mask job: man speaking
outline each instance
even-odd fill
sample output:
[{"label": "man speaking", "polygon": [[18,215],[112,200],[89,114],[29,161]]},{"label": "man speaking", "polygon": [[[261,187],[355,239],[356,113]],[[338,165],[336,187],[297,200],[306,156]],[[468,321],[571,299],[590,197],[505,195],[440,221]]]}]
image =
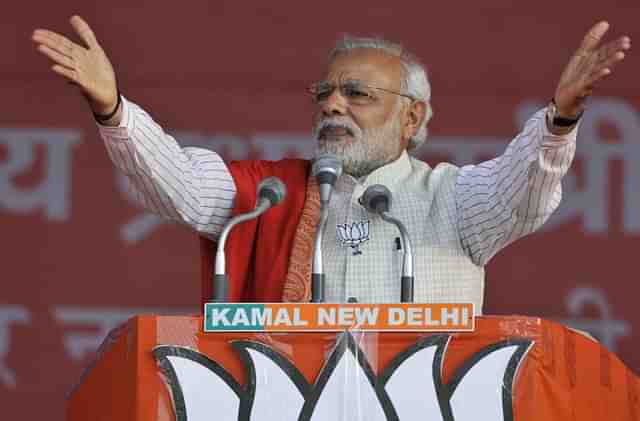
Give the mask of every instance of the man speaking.
[{"label": "man speaking", "polygon": [[[602,21],[590,29],[560,77],[556,90],[549,92],[550,105],[534,114],[500,157],[478,164],[460,168],[442,163],[433,168],[407,154],[426,140],[428,123],[432,115],[431,90],[426,70],[416,57],[399,45],[379,38],[344,38],[329,54],[323,79],[310,85],[309,93],[314,104],[313,129],[318,154],[331,153],[340,159],[344,172],[336,181],[326,220],[326,232],[322,239],[326,301],[398,302],[404,243],[396,227],[363,206],[362,196],[370,185],[386,186],[392,199],[389,213],[408,228],[415,272],[414,299],[420,302],[472,302],[481,314],[484,291],[484,266],[501,248],[541,227],[561,201],[561,181],[574,156],[577,128],[589,96],[599,81],[609,75],[631,45],[627,36],[603,44],[602,39],[610,26]],[[70,21],[82,43],[76,43],[50,30],[38,29],[32,35],[38,49],[54,63],[51,70],[77,85],[89,102],[109,154],[115,165],[129,178],[144,206],[166,218],[187,225],[215,241],[232,215],[255,207],[257,185],[264,177],[279,176],[289,191],[284,203],[244,226],[228,242],[232,301],[301,301],[309,299],[313,240],[319,212],[319,188],[307,160],[223,162],[215,152],[199,148],[183,148],[155,122],[145,110],[119,93],[114,69],[87,23],[75,15]]]}]

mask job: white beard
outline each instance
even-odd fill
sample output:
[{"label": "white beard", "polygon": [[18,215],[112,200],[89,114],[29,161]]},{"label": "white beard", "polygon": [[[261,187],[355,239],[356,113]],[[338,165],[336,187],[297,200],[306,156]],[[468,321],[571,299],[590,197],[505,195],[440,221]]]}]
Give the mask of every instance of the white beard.
[{"label": "white beard", "polygon": [[[317,139],[316,156],[325,153],[335,154],[343,163],[343,172],[357,178],[366,176],[376,169],[385,165],[395,159],[398,152],[398,143],[400,139],[400,121],[398,117],[399,110],[398,108],[383,126],[376,128],[362,130],[349,119],[342,117],[324,119],[316,125],[313,131],[314,138]],[[320,132],[325,127],[334,125],[347,128],[353,133],[353,137],[341,140],[327,139],[319,139]]]}]

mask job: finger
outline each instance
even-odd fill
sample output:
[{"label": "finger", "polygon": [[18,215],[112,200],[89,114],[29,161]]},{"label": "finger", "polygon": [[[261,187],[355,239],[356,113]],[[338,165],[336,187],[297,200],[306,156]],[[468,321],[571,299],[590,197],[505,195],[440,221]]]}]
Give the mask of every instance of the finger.
[{"label": "finger", "polygon": [[583,89],[588,90],[592,90],[597,82],[603,79],[611,74],[611,69],[605,68],[593,73],[585,80]]},{"label": "finger", "polygon": [[74,83],[78,83],[78,79],[77,74],[74,70],[69,69],[63,66],[55,64],[51,69],[56,73],[62,76],[70,81]]},{"label": "finger", "polygon": [[57,53],[62,55],[71,59],[71,57],[67,49],[62,47],[57,43],[47,39],[40,39],[34,38],[34,40],[38,45],[38,49],[42,52],[39,47],[45,47],[50,50],[56,51]]},{"label": "finger", "polygon": [[93,48],[99,45],[94,33],[88,24],[81,17],[76,15],[71,18],[70,22],[78,36],[83,40],[88,47]]},{"label": "finger", "polygon": [[60,53],[71,57],[74,49],[74,44],[78,49],[81,46],[76,45],[65,37],[54,32],[46,30],[40,29],[35,31],[33,37],[34,41],[44,44]]},{"label": "finger", "polygon": [[593,87],[589,87],[585,89],[581,92],[581,93],[577,98],[580,103],[582,103],[588,99],[593,93]]},{"label": "finger", "polygon": [[625,53],[621,52],[623,51],[618,51],[613,54],[607,58],[598,63],[597,64],[593,69],[595,71],[599,70],[603,68],[610,68],[612,67],[621,61],[625,58]]},{"label": "finger", "polygon": [[594,25],[587,33],[583,39],[582,44],[581,42],[580,50],[587,52],[593,51],[599,44],[602,38],[609,28],[609,24],[605,21],[601,21]]},{"label": "finger", "polygon": [[602,62],[607,60],[611,57],[615,55],[619,52],[629,50],[631,46],[630,43],[630,39],[627,37],[622,37],[618,39],[610,42],[604,45],[598,50],[599,62]]},{"label": "finger", "polygon": [[64,66],[70,69],[74,69],[75,64],[71,58],[65,55],[60,53],[44,44],[38,45],[38,50],[56,64]]},{"label": "finger", "polygon": [[41,43],[40,44],[44,43],[51,47],[52,46],[57,43],[54,38],[51,34],[51,32],[46,30],[41,29],[37,29],[33,32],[32,36],[32,40],[37,43]]},{"label": "finger", "polygon": [[587,77],[587,80],[591,80],[595,76],[601,75],[602,70],[606,72],[605,76],[610,73],[615,66],[625,58],[624,53],[618,52],[608,60],[597,65],[592,68]]}]

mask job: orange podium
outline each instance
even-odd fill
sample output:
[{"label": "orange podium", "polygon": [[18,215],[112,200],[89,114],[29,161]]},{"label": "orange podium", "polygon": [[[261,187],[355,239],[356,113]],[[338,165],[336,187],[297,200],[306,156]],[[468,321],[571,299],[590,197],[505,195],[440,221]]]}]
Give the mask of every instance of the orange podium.
[{"label": "orange podium", "polygon": [[69,400],[68,417],[69,421],[102,420],[136,421],[265,420],[433,420],[452,421],[475,420],[561,421],[572,420],[640,420],[640,381],[618,358],[596,342],[557,323],[531,317],[477,317],[474,332],[440,333],[350,331],[340,332],[262,332],[204,333],[202,316],[140,316],[132,319],[108,335],[94,364],[88,368]]}]

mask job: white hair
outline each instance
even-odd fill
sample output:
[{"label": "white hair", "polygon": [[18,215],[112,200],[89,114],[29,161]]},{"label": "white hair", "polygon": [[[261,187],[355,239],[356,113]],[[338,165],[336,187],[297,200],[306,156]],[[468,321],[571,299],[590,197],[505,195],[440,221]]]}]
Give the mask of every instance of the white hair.
[{"label": "white hair", "polygon": [[352,50],[357,49],[374,49],[382,51],[387,54],[392,56],[399,57],[402,65],[404,74],[401,82],[401,87],[404,93],[416,99],[423,101],[427,104],[426,115],[416,134],[409,139],[408,150],[416,149],[426,141],[427,135],[427,124],[434,114],[430,103],[431,93],[431,88],[426,69],[424,65],[418,60],[416,56],[404,48],[402,45],[380,38],[357,37],[345,36],[343,39],[338,41],[336,45],[329,53],[328,61],[331,62],[339,55],[348,53]]}]

